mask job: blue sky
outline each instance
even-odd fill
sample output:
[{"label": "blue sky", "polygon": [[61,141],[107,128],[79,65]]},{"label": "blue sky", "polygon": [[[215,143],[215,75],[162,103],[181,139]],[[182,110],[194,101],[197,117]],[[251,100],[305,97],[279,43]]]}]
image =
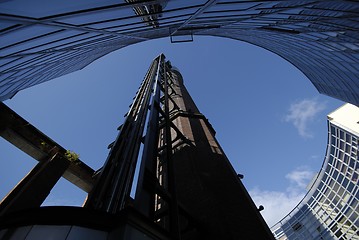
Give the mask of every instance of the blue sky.
[{"label": "blue sky", "polygon": [[[283,59],[264,49],[245,43],[233,40],[211,37],[196,37],[192,43],[171,44],[169,39],[160,39],[127,47],[101,58],[82,70],[20,92],[12,99],[4,102],[40,130],[64,147],[79,154],[81,159],[94,169],[100,168],[108,155],[107,145],[113,141],[117,134],[117,128],[123,121],[129,105],[152,60],[162,52],[182,73],[186,86],[200,110],[210,121],[217,133],[216,137],[236,170],[245,175],[243,182],[257,204],[266,207],[262,213],[268,224],[272,225],[292,209],[304,195],[305,189],[315,172],[319,170],[325,156],[327,140],[327,124],[326,115],[342,105],[341,101],[319,94],[309,80],[297,69]],[[0,170],[0,196],[1,198],[37,163],[1,138],[0,140],[0,159],[2,166]],[[86,195],[64,180],[60,180],[46,201],[46,205],[81,205]]]}]

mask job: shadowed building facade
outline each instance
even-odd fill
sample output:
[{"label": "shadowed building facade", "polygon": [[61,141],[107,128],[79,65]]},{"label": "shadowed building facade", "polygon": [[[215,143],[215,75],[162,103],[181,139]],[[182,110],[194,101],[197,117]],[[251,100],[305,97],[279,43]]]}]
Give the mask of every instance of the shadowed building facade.
[{"label": "shadowed building facade", "polygon": [[21,90],[83,68],[93,61],[115,50],[140,42],[163,37],[170,37],[173,42],[190,41],[197,35],[217,36],[248,42],[266,49],[282,57],[294,65],[306,75],[319,92],[350,103],[359,105],[359,90],[358,86],[359,36],[358,32],[359,5],[357,1],[240,1],[201,0],[195,1],[162,0],[144,1],[114,1],[81,0],[74,2],[63,2],[55,4],[44,0],[13,0],[0,2],[0,101],[8,99]]},{"label": "shadowed building facade", "polygon": [[[243,238],[248,239],[271,239],[271,237],[262,226],[266,225],[238,176],[215,138],[215,132],[206,118],[201,114],[183,84],[183,80],[181,74],[177,71],[172,71],[174,80],[173,87],[175,94],[173,98],[179,108],[178,112],[173,114],[173,122],[183,133],[185,137],[193,143],[181,145],[173,149],[174,151],[172,158],[174,162],[177,194],[179,203],[183,204],[188,212],[192,214],[203,227],[206,233],[205,239],[239,239]],[[242,235],[245,231],[247,236]]]},{"label": "shadowed building facade", "polygon": [[359,168],[358,154],[359,134],[359,108],[350,104],[346,104],[328,115],[328,144],[326,156],[322,167],[310,189],[304,198],[291,213],[271,228],[276,238],[281,240],[308,239],[323,239],[327,240],[336,239],[359,239],[359,188],[358,184]]}]

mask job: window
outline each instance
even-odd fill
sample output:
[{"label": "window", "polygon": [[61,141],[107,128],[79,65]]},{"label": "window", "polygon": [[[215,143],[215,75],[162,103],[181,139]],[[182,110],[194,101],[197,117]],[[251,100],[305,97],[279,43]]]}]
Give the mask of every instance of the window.
[{"label": "window", "polygon": [[340,139],[344,140],[345,138],[344,139],[345,133],[341,130],[339,131]]}]

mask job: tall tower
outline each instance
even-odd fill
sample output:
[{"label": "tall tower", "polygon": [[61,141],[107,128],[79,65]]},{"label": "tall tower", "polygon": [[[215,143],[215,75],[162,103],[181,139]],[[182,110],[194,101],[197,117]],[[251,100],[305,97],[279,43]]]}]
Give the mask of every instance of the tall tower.
[{"label": "tall tower", "polygon": [[[9,200],[5,199],[0,206],[9,210],[3,214],[0,224],[4,230],[0,232],[7,239],[12,239],[20,230],[20,226],[31,226],[25,235],[36,235],[39,230],[46,232],[46,226],[50,225],[65,234],[63,239],[74,237],[81,239],[88,235],[99,236],[94,239],[223,239],[275,239],[240,180],[240,176],[235,171],[215,138],[215,131],[203,114],[201,114],[184,85],[180,72],[161,54],[153,60],[126,116],[124,123],[118,128],[119,133],[115,141],[110,146],[110,151],[104,166],[93,174],[94,183],[82,208],[57,207],[39,208],[39,202],[21,210],[21,204],[13,211],[5,206]],[[133,182],[137,183],[135,198],[131,198],[130,194]],[[136,165],[140,166],[138,181],[134,180]],[[33,184],[37,194],[42,191],[38,181]],[[59,152],[56,156],[64,161],[64,170],[67,166]],[[21,189],[15,190],[20,193],[15,199],[21,199]],[[64,220],[59,220],[64,213],[68,217]],[[69,226],[66,230],[58,228],[62,225]],[[47,172],[44,166],[41,172]]]}]

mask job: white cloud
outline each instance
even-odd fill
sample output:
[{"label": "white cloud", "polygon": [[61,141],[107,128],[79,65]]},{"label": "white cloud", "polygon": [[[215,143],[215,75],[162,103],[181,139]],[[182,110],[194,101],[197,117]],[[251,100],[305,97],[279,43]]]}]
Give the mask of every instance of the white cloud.
[{"label": "white cloud", "polygon": [[258,188],[248,191],[257,206],[262,205],[264,206],[264,210],[260,212],[270,228],[272,226],[275,224],[289,213],[302,199],[305,193],[304,192],[292,193],[287,192],[271,191],[261,190]]},{"label": "white cloud", "polygon": [[286,174],[285,178],[289,180],[287,188],[283,192],[277,191],[272,191],[262,190],[258,188],[255,188],[249,191],[249,193],[257,206],[262,205],[264,206],[264,210],[261,213],[267,224],[271,227],[284,217],[292,210],[297,206],[307,192],[305,188],[315,174],[307,167],[300,167]]},{"label": "white cloud", "polygon": [[297,129],[300,136],[305,137],[313,137],[313,135],[309,132],[308,127],[309,123],[312,122],[317,114],[325,109],[325,105],[324,103],[320,103],[317,99],[304,99],[304,100],[291,104],[290,108],[289,109],[289,113],[285,116],[284,120],[287,122],[291,122]]},{"label": "white cloud", "polygon": [[307,167],[301,167],[287,174],[285,177],[289,180],[291,184],[289,188],[289,190],[295,190],[293,191],[305,189],[307,185],[313,177],[315,173],[312,171]]}]

